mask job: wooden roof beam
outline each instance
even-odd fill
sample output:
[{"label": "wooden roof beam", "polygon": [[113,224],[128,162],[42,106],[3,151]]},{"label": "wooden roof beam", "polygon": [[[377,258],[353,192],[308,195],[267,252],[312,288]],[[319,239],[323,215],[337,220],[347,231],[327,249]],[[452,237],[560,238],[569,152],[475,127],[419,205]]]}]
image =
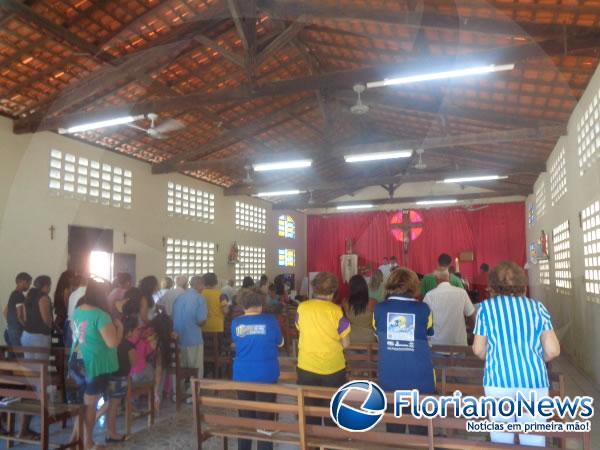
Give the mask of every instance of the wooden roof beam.
[{"label": "wooden roof beam", "polygon": [[274,53],[289,44],[303,29],[306,24],[304,23],[303,18],[299,18],[298,20],[294,21],[272,41],[258,54],[257,53],[253,66],[258,67],[262,64]]},{"label": "wooden roof beam", "polygon": [[565,27],[561,24],[544,24],[506,19],[494,19],[475,17],[461,17],[426,11],[422,13],[413,11],[399,12],[391,12],[385,8],[355,6],[349,5],[332,6],[318,1],[299,2],[295,0],[262,0],[260,5],[274,17],[283,20],[290,20],[303,14],[311,19],[351,20],[403,26],[414,28],[421,28],[479,33],[488,35],[493,34],[516,36],[553,36],[562,33],[564,28],[569,34],[589,31],[590,27],[571,25]]},{"label": "wooden roof beam", "polygon": [[201,34],[194,37],[193,39],[217,52],[227,60],[238,66],[245,68],[246,66],[243,56],[237,54],[233,51],[226,48],[222,46],[213,40],[204,35]]},{"label": "wooden roof beam", "polygon": [[[358,190],[366,187],[411,182],[439,181],[448,178],[461,176],[475,176],[489,174],[483,169],[462,171],[458,173],[447,169],[434,169],[436,170],[416,171],[410,173],[388,176],[376,177],[372,176],[330,181],[324,181],[318,178],[311,177],[298,182],[283,182],[275,183],[269,182],[234,185],[224,190],[225,196],[252,195],[259,192],[295,189],[310,191]],[[504,171],[499,175],[514,175],[526,173],[538,174],[539,166],[525,166],[517,172],[513,171]],[[486,188],[485,184],[479,187]]]},{"label": "wooden roof beam", "polygon": [[437,199],[455,198],[460,201],[475,200],[512,196],[527,196],[531,191],[531,189],[521,189],[523,190],[494,191],[479,193],[457,193],[449,195],[427,195],[421,196],[401,197],[378,199],[372,199],[360,201],[343,201],[339,202],[316,204],[309,204],[308,201],[302,198],[295,201],[286,201],[273,204],[273,210],[313,209],[320,209],[335,208],[338,206],[347,206],[359,204],[369,203],[377,206],[404,203],[415,203],[418,201],[428,199]]},{"label": "wooden roof beam", "polygon": [[103,51],[98,47],[79,37],[65,28],[58,25],[37,14],[28,6],[16,0],[0,0],[0,7],[1,7],[15,14],[29,22],[34,24],[44,32],[50,33],[57,39],[68,44],[78,51],[83,51],[105,62],[112,61],[115,57]]},{"label": "wooden roof beam", "polygon": [[[197,109],[201,105],[224,103],[230,101],[245,101],[257,98],[286,95],[318,89],[351,89],[355,83],[381,79],[391,76],[399,76],[434,70],[449,70],[447,68],[475,64],[514,62],[534,56],[544,56],[538,44],[525,44],[462,55],[437,58],[434,63],[430,58],[410,60],[403,64],[391,64],[374,66],[344,71],[324,73],[280,81],[270,82],[255,86],[245,85],[232,89],[228,88],[209,93],[203,92],[139,102],[83,114],[79,112],[45,120],[41,124],[39,117],[22,119],[15,122],[14,131],[18,133],[57,129],[62,127],[75,125],[83,120],[94,121],[124,115],[133,115],[176,110],[180,111]],[[149,60],[142,55],[135,55],[141,59],[137,64],[133,64],[129,72],[119,71],[113,75],[123,77],[140,70],[140,66],[147,65]],[[550,41],[549,47],[558,48],[562,51],[563,41],[557,38]],[[107,85],[100,80],[95,81],[101,86]],[[585,45],[589,45],[589,37],[585,40]],[[599,40],[595,38],[594,45],[598,45]]]},{"label": "wooden roof beam", "polygon": [[[224,133],[210,142],[193,149],[185,151],[172,157],[168,160],[152,166],[152,173],[166,173],[181,170],[199,170],[187,161],[196,158],[200,158],[222,149],[234,143],[247,138],[252,137],[266,129],[270,124],[284,119],[289,120],[294,113],[310,105],[314,104],[314,98],[310,97],[293,103],[283,108],[278,109],[266,116],[261,117],[247,123],[240,127]],[[237,157],[238,161],[241,159]]]}]

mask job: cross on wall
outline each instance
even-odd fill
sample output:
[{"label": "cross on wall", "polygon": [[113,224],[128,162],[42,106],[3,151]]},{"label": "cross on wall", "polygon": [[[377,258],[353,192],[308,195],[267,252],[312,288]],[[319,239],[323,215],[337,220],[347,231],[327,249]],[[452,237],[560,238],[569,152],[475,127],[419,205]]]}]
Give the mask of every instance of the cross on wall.
[{"label": "cross on wall", "polygon": [[[404,262],[407,263],[411,240],[416,239],[421,233],[423,229],[423,224],[420,215],[414,211],[408,210],[402,210],[401,212],[393,216],[390,226],[392,231],[392,233],[397,240],[402,240],[404,253]],[[411,212],[413,213],[413,217],[411,219]]]}]

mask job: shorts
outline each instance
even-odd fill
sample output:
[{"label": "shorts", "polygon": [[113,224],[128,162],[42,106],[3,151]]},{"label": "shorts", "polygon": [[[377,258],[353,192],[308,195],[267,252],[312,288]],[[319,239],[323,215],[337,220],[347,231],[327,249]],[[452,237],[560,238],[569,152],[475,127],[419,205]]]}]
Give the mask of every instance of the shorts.
[{"label": "shorts", "polygon": [[198,378],[203,378],[204,360],[204,346],[205,345],[201,344],[197,346],[185,347],[180,347],[181,355],[181,365],[185,368],[193,368],[198,369]]},{"label": "shorts", "polygon": [[84,395],[95,396],[106,393],[111,376],[110,374],[103,374],[92,378],[85,378],[85,383],[81,384],[78,384],[75,390],[67,392],[67,400],[69,404],[73,404],[82,405],[84,402]]},{"label": "shorts", "polygon": [[100,395],[106,392],[108,387],[111,376],[110,374],[104,374],[91,378],[86,378],[84,393],[86,395],[93,396]]},{"label": "shorts", "polygon": [[106,392],[106,396],[110,399],[120,399],[124,398],[127,394],[128,386],[128,376],[117,376],[113,375],[110,378]]}]

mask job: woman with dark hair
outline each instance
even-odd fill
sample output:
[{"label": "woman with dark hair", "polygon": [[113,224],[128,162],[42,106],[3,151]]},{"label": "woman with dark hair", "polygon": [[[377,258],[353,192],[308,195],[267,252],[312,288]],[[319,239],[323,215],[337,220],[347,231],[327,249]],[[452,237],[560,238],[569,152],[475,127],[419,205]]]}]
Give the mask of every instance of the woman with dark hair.
[{"label": "woman with dark hair", "polygon": [[[104,284],[89,279],[85,296],[80,300],[72,318],[73,343],[71,351],[70,367],[73,371],[73,361],[82,360],[84,373],[79,373],[78,379],[83,376],[85,381],[80,387],[83,392],[83,402],[85,406],[85,434],[84,439],[85,449],[91,449],[95,447],[93,440],[93,430],[96,418],[96,408],[100,395],[106,391],[112,374],[117,371],[119,367],[117,353],[117,347],[121,341],[123,333],[123,328],[120,321],[113,322],[107,311],[107,290]],[[119,402],[113,402],[109,407],[109,418],[108,423],[114,424]],[[109,435],[113,438],[116,430],[108,430]]]},{"label": "woman with dark hair", "polygon": [[369,297],[373,299],[378,303],[380,303],[386,299],[384,293],[385,289],[383,272],[379,269],[375,269],[372,274],[371,278],[369,282]]},{"label": "woman with dark hair", "polygon": [[62,340],[64,333],[68,310],[68,301],[73,288],[75,273],[70,270],[65,270],[60,276],[57,283],[54,294],[54,315],[55,313],[54,327]]},{"label": "woman with dark hair", "polygon": [[[486,362],[483,382],[486,396],[501,398],[516,398],[518,392],[527,398],[534,394],[538,399],[548,395],[549,381],[546,363],[560,355],[560,344],[554,331],[550,314],[543,304],[526,296],[528,280],[524,270],[518,265],[512,262],[502,262],[493,269],[489,276],[490,298],[482,302],[477,317],[474,332],[473,352]],[[506,422],[545,422],[546,418],[531,415],[525,412],[518,417],[492,417],[491,421]],[[545,437],[520,434],[519,439],[521,445],[545,447]],[[491,432],[491,442],[514,444],[515,435],[511,433]]]},{"label": "woman with dark hair", "polygon": [[[421,394],[433,394],[435,390],[434,372],[428,338],[433,335],[433,324],[432,315],[428,305],[418,300],[420,285],[417,275],[408,268],[399,267],[392,270],[386,282],[386,300],[375,306],[374,323],[379,343],[378,352],[378,384],[386,391],[418,389]],[[387,430],[391,432],[404,433],[405,425],[387,424]],[[427,428],[420,426],[409,426],[412,434],[427,434]]]},{"label": "woman with dark hair", "polygon": [[153,314],[154,303],[154,295],[159,291],[160,287],[158,279],[154,276],[147,276],[142,279],[139,284],[139,288],[142,294],[142,300],[140,310],[140,318],[144,323],[148,323]]},{"label": "woman with dark hair", "polygon": [[375,337],[372,324],[374,306],[377,303],[369,298],[369,289],[367,283],[362,275],[353,275],[349,281],[349,295],[342,305],[345,313],[351,325],[350,340],[353,343],[368,343],[375,342]]},{"label": "woman with dark hair", "polygon": [[265,294],[269,293],[268,292],[269,280],[267,275],[266,274],[262,274],[259,280],[259,283],[258,288]]},{"label": "woman with dark hair", "polygon": [[255,283],[252,277],[248,276],[247,276],[243,278],[242,285],[242,289],[246,289],[253,288],[255,285]]},{"label": "woman with dark hair", "polygon": [[[50,348],[51,344],[51,335],[53,319],[52,316],[52,304],[49,295],[51,288],[51,277],[44,275],[38,277],[34,280],[33,287],[29,291],[26,297],[24,311],[24,330],[21,339],[21,345],[25,347],[39,347]],[[39,354],[34,354],[25,353],[25,359],[41,359]]]}]

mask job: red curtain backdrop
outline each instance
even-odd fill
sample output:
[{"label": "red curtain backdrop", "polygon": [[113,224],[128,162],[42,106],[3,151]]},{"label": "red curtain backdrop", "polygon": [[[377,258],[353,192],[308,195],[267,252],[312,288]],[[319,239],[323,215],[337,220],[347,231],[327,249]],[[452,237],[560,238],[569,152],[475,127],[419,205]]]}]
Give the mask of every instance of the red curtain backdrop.
[{"label": "red curtain backdrop", "polygon": [[417,210],[423,219],[423,231],[420,237],[411,242],[408,261],[404,261],[403,244],[392,235],[390,223],[392,216],[399,211],[383,211],[308,217],[308,270],[312,272],[329,271],[341,276],[340,265],[340,256],[344,254],[346,240],[352,239],[354,243],[354,253],[359,255],[359,266],[370,263],[374,269],[381,264],[384,256],[396,256],[400,263],[420,273],[428,273],[435,269],[439,254],[446,252],[454,258],[464,251],[474,251],[474,263],[460,262],[460,273],[471,282],[480,264],[486,262],[492,267],[500,261],[511,260],[523,266],[526,260],[525,215],[524,202],[476,206],[472,212],[462,208],[440,208],[425,210]]}]

